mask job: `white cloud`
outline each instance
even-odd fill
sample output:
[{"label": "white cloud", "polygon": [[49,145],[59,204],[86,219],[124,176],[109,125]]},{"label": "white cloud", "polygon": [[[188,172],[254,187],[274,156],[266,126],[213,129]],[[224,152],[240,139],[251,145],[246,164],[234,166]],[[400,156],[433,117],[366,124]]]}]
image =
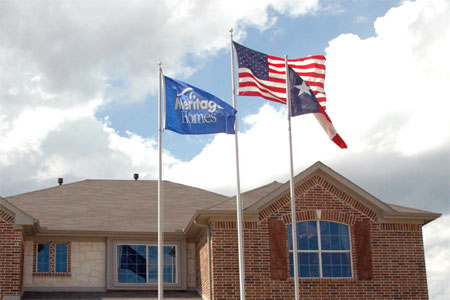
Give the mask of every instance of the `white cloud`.
[{"label": "white cloud", "polygon": [[[315,12],[320,8],[317,0],[197,1],[160,1],[157,6],[148,1],[113,1],[43,2],[1,1],[0,14],[0,132],[0,195],[4,196],[56,184],[56,177],[64,177],[66,182],[88,178],[123,178],[136,172],[143,178],[156,178],[157,170],[156,142],[131,133],[121,136],[106,122],[95,119],[94,114],[99,106],[109,101],[139,100],[155,90],[156,61],[162,61],[167,74],[189,74],[196,71],[188,62],[210,57],[229,46],[228,28],[240,28],[235,33],[236,38],[244,38],[248,27],[254,27],[263,30],[273,25],[276,20],[269,10],[285,15],[296,16]],[[318,160],[355,172],[356,176],[376,174],[380,178],[389,176],[399,158],[420,158],[438,149],[449,150],[449,112],[450,52],[450,4],[444,0],[420,0],[413,2],[405,1],[375,22],[376,36],[365,40],[351,34],[341,35],[330,41],[327,51],[327,79],[328,111],[338,131],[350,147],[347,151],[340,150],[330,141],[311,115],[293,118],[294,161],[296,173]],[[283,106],[266,104],[256,114],[248,115],[245,120],[247,130],[239,134],[241,180],[243,191],[274,180],[283,181],[288,179],[287,123]],[[195,158],[187,162],[182,162],[165,152],[165,178],[230,194],[235,193],[234,136],[217,135]],[[447,235],[434,236],[435,231],[448,233],[448,216],[424,227],[430,292],[434,299],[444,299],[449,292],[444,281],[448,276],[448,259],[440,254],[449,250]],[[432,176],[435,166],[430,165],[417,172]],[[448,160],[439,172],[448,178]],[[449,187],[433,186],[432,190],[444,190]],[[442,223],[446,223],[435,230],[427,230]],[[381,162],[373,157],[387,158]]]},{"label": "white cloud", "polygon": [[[327,79],[326,83],[328,112],[338,131],[350,147],[347,151],[340,150],[328,139],[314,118],[307,116],[293,118],[294,161],[297,172],[318,160],[323,160],[331,164],[345,160],[351,165],[351,156],[363,156],[368,161],[374,160],[371,156],[407,158],[441,148],[448,149],[450,143],[448,110],[450,105],[446,98],[448,82],[450,82],[450,58],[443,54],[436,61],[434,48],[450,53],[450,26],[446,26],[450,16],[448,5],[445,1],[419,1],[413,3],[407,2],[378,19],[375,24],[377,36],[363,40],[352,34],[340,35],[330,42],[327,52]],[[274,180],[287,180],[288,156],[287,122],[284,107],[264,105],[258,113],[245,118],[250,129],[239,134],[242,186],[246,189]],[[187,181],[191,184],[214,189],[221,192],[234,193],[234,174],[235,170],[234,155],[233,140],[218,135],[200,154],[191,161],[176,165],[166,173],[169,178]],[[205,173],[211,160],[221,174]],[[426,36],[429,28],[440,31],[440,36]],[[386,172],[390,172],[394,164],[384,166]],[[417,42],[426,38],[427,42],[423,45]],[[197,176],[189,177],[194,171]]]},{"label": "white cloud", "polygon": [[424,243],[427,272],[429,293],[430,299],[437,300],[447,300],[450,295],[450,287],[447,280],[450,278],[450,215],[443,215],[438,219],[427,225],[423,229]]},{"label": "white cloud", "polygon": [[[442,54],[450,51],[449,3],[445,1],[405,2],[402,6],[390,10],[385,17],[378,18],[374,26],[378,36],[363,40],[354,35],[342,35],[331,41],[327,50],[327,79],[326,88],[330,107],[336,116],[347,115],[339,124],[352,146],[352,141],[360,141],[355,145],[359,150],[394,151],[409,155],[415,154],[432,149],[448,142],[449,134],[449,119],[446,114],[450,107],[449,103],[446,99],[450,77],[450,57]],[[431,30],[440,32],[439,36],[426,34]],[[442,53],[437,59],[436,52]]]},{"label": "white cloud", "polygon": [[[235,34],[236,38],[244,36],[246,28],[255,27],[264,30],[275,23],[269,9],[295,16],[315,11],[318,6],[318,0],[248,1],[217,1],[195,0],[191,1],[164,1],[157,4],[147,1],[114,1],[66,2],[39,1],[28,3],[13,1],[2,1],[0,12],[2,23],[0,30],[0,163],[1,170],[0,194],[5,195],[47,184],[49,179],[64,175],[73,180],[102,175],[106,178],[114,178],[126,168],[141,170],[143,177],[155,178],[156,148],[154,141],[144,139],[132,133],[124,137],[119,135],[107,124],[94,119],[94,114],[100,106],[110,101],[128,101],[139,100],[156,90],[156,62],[162,61],[166,73],[190,74],[196,70],[186,62],[190,60],[196,61],[213,56],[219,50],[228,48],[229,40],[228,31],[232,26],[241,28]],[[169,165],[178,162],[167,152],[165,162]],[[18,179],[29,183],[18,187],[13,181]]]}]

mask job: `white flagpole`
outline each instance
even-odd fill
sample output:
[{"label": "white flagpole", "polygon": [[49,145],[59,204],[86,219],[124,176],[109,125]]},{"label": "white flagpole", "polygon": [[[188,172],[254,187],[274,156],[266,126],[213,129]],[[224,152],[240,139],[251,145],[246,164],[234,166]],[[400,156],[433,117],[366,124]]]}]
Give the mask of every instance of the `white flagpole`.
[{"label": "white flagpole", "polygon": [[[240,290],[240,299],[245,300],[245,265],[244,261],[243,238],[242,213],[242,207],[240,187],[239,157],[238,148],[238,131],[237,122],[238,120],[236,115],[234,128],[235,130],[235,142],[236,164],[237,195],[236,196],[237,219],[238,241],[239,268]],[[230,50],[231,54],[232,96],[233,106],[236,110],[236,103],[235,80],[234,60],[233,33],[233,29],[230,29],[230,37],[231,45]]]},{"label": "white flagpole", "polygon": [[297,245],[296,214],[296,210],[294,174],[293,169],[293,154],[292,145],[291,122],[291,109],[290,88],[289,71],[288,66],[287,55],[285,55],[286,86],[287,107],[288,123],[289,146],[290,154],[290,185],[291,207],[292,231],[293,253],[294,275],[295,300],[299,300],[299,293],[298,270],[298,262]]},{"label": "white flagpole", "polygon": [[158,300],[163,300],[163,236],[162,203],[162,108],[162,78],[163,74],[162,73],[161,62],[158,62],[159,76],[159,82],[158,105],[158,143],[159,165],[158,188],[158,251],[157,249],[158,257]]}]

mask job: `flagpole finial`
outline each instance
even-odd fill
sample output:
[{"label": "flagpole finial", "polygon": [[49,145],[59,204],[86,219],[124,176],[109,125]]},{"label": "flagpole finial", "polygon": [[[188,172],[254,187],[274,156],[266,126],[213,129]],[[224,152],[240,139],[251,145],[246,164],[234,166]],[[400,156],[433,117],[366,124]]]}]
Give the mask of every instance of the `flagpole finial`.
[{"label": "flagpole finial", "polygon": [[159,61],[157,62],[158,66],[161,66],[162,65],[161,61]]},{"label": "flagpole finial", "polygon": [[233,28],[230,28],[229,31],[231,33],[233,33]]}]

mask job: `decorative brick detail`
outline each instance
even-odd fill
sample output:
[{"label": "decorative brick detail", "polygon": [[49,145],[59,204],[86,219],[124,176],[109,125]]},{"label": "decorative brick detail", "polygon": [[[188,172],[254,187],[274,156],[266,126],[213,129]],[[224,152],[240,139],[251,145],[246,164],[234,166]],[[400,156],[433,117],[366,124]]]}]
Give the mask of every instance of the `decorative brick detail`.
[{"label": "decorative brick detail", "polygon": [[[288,203],[290,203],[290,194],[288,191],[288,193],[284,195],[277,201],[276,201],[266,208],[264,209],[260,212],[260,220],[266,219],[281,208],[285,206]],[[318,178],[314,175],[312,178],[308,180],[304,183],[296,187],[294,192],[296,196],[297,198],[297,196],[302,194],[311,188],[316,184]]]},{"label": "decorative brick detail", "polygon": [[386,223],[380,223],[379,226],[380,231],[394,231],[409,232],[413,232],[417,231],[421,232],[421,225],[419,224],[406,224]]},{"label": "decorative brick detail", "polygon": [[328,191],[339,199],[345,202],[370,218],[371,220],[376,221],[377,217],[377,213],[373,211],[365,206],[355,199],[351,197],[347,194],[338,188],[333,185],[323,178],[319,177],[321,178],[318,178],[318,184],[321,185],[324,189]]},{"label": "decorative brick detail", "polygon": [[289,194],[286,194],[277,201],[272,204],[266,208],[261,211],[259,215],[260,220],[262,220],[266,219],[281,208],[285,206],[286,204],[290,202],[290,198]]},{"label": "decorative brick detail", "polygon": [[[236,229],[237,227],[237,222],[233,221],[217,221],[213,223],[215,223],[215,227],[218,229]],[[257,229],[258,225],[258,223],[256,222],[243,222],[243,228],[246,229]]]},{"label": "decorative brick detail", "polygon": [[[311,220],[316,220],[317,218],[316,210],[304,210],[300,211],[296,211],[296,218],[297,222]],[[291,224],[292,222],[292,217],[290,213],[288,214],[282,216],[282,217],[285,224]]]},{"label": "decorative brick detail", "polygon": [[24,255],[23,250],[24,245],[23,238],[23,234],[21,229],[14,229],[14,217],[4,211],[0,208],[0,299],[6,296],[20,296],[21,294],[23,283],[23,259]]},{"label": "decorative brick detail", "polygon": [[[60,272],[55,272],[55,246],[56,242],[50,242],[46,243],[34,243],[33,256],[33,276],[40,277],[71,277],[71,242],[64,242],[67,246],[67,272],[62,273]],[[37,258],[38,244],[49,244],[49,266],[50,272],[37,272]],[[60,241],[56,244],[62,244]]]},{"label": "decorative brick detail", "polygon": [[[351,225],[355,223],[356,218],[352,215],[342,213],[332,210],[321,210],[321,214],[320,221],[331,221],[343,223],[349,225]],[[317,210],[303,210],[296,212],[296,218],[297,222],[303,221],[314,220],[319,219],[317,215]],[[292,222],[291,214],[287,214],[282,216],[283,220],[286,224],[291,224]]]},{"label": "decorative brick detail", "polygon": [[[328,192],[335,197],[336,200],[341,201],[349,205],[357,210],[375,222],[377,219],[377,213],[365,206],[355,199],[351,197],[347,194],[323,178],[318,176],[313,176],[308,180],[295,188],[295,193],[296,199],[302,198],[306,193],[315,188],[319,188],[323,190]],[[259,216],[261,221],[262,220],[266,219],[272,215],[277,212],[287,204],[290,203],[290,194],[289,192],[279,198],[280,199],[261,211]]]}]

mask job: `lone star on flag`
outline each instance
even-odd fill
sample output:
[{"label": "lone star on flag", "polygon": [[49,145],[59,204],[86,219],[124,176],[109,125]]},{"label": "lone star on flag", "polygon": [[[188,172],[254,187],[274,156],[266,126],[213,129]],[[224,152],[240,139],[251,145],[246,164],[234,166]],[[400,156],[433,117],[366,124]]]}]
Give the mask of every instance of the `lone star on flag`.
[{"label": "lone star on flag", "polygon": [[306,81],[302,81],[301,85],[296,85],[295,87],[300,90],[299,91],[298,96],[299,96],[304,93],[306,93],[311,96],[310,90],[309,86],[304,82]]}]

